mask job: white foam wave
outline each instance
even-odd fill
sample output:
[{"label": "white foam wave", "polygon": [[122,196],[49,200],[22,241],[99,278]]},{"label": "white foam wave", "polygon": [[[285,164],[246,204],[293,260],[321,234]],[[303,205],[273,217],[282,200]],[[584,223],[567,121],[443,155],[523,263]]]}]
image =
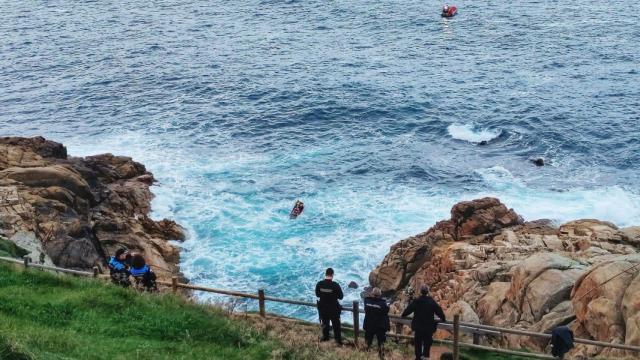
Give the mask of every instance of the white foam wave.
[{"label": "white foam wave", "polygon": [[612,222],[621,227],[636,225],[640,224],[640,195],[633,192],[621,186],[605,186],[590,188],[577,187],[563,190],[530,187],[522,180],[517,178],[508,170],[501,166],[476,170],[488,187],[487,191],[475,195],[475,197],[486,196],[495,196],[508,206],[513,208],[527,220],[550,219],[560,223],[583,218],[593,218]]},{"label": "white foam wave", "polygon": [[461,124],[455,123],[448,126],[447,130],[450,136],[454,139],[465,141],[473,143],[479,143],[485,141],[490,141],[500,136],[502,131],[499,129],[491,129],[487,128],[479,129],[475,125],[471,124]]}]

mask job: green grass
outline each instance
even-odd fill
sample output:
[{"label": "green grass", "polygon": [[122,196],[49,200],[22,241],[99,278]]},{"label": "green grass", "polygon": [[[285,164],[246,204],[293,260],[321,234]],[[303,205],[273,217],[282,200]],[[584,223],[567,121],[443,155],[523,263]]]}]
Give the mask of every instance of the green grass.
[{"label": "green grass", "polygon": [[[354,349],[344,348],[335,354],[329,344],[318,349],[319,330],[315,327],[293,326],[291,338],[282,338],[254,328],[246,321],[233,320],[225,313],[215,308],[189,302],[181,297],[170,294],[161,295],[143,294],[98,281],[53,274],[33,269],[25,271],[17,267],[0,262],[0,359],[4,360],[139,359],[291,359],[316,359],[319,351],[328,359],[364,359],[367,355]],[[461,359],[466,360],[481,360],[526,359],[482,351],[463,349]],[[390,341],[389,346],[404,354],[412,354],[411,344],[394,344]]]},{"label": "green grass", "polygon": [[20,271],[9,265],[0,264],[0,359],[53,359],[266,359],[280,345],[275,341],[267,338],[241,323],[233,322],[218,310],[189,303],[177,296],[143,294],[90,280],[58,276],[36,270]]}]

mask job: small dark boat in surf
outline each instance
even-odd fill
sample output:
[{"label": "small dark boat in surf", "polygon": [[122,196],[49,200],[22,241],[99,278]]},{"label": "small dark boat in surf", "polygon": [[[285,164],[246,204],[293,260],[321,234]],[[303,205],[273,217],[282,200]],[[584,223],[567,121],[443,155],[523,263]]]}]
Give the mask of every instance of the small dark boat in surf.
[{"label": "small dark boat in surf", "polygon": [[300,215],[301,215],[304,209],[304,203],[298,200],[297,200],[293,208],[290,213],[290,219],[295,219]]}]

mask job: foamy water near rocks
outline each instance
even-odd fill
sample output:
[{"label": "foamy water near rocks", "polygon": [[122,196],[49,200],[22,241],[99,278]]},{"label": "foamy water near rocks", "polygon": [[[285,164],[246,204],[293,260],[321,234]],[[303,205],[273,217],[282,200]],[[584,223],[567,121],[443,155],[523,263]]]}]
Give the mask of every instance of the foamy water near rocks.
[{"label": "foamy water near rocks", "polygon": [[[557,227],[547,220],[527,222],[495,198],[484,198],[457,204],[451,209],[451,219],[438,222],[426,232],[396,243],[382,262],[370,275],[370,285],[380,287],[393,298],[392,312],[399,314],[408,303],[408,287],[415,289],[426,282],[431,288],[432,294],[443,306],[448,315],[460,314],[463,321],[549,333],[554,326],[569,325],[578,337],[610,342],[640,345],[640,265],[639,249],[640,233],[637,227],[621,229],[610,223],[592,219],[572,221]],[[548,342],[519,336],[502,336],[485,340],[491,343],[512,348],[526,347],[538,351],[549,351]],[[605,350],[591,346],[578,345],[570,354],[575,359],[632,357],[636,354],[610,349]]]},{"label": "foamy water near rocks", "polygon": [[183,229],[172,220],[155,221],[149,218],[150,203],[153,196],[149,188],[154,182],[153,175],[145,170],[145,166],[127,157],[106,154],[81,158],[69,157],[65,147],[61,144],[37,137],[33,138],[0,138],[0,234],[29,251],[33,260],[68,268],[87,269],[97,265],[104,268],[109,255],[113,254],[117,248],[124,246],[131,250],[142,253],[160,278],[165,279],[178,274],[179,250],[167,241],[184,239]]}]

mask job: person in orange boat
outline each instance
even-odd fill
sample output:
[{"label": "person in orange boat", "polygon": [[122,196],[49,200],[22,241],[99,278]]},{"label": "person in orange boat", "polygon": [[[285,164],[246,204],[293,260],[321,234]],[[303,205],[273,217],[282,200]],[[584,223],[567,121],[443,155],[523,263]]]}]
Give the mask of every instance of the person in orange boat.
[{"label": "person in orange boat", "polygon": [[452,17],[457,14],[457,10],[456,6],[450,6],[447,4],[446,6],[445,4],[442,10],[442,17]]}]

